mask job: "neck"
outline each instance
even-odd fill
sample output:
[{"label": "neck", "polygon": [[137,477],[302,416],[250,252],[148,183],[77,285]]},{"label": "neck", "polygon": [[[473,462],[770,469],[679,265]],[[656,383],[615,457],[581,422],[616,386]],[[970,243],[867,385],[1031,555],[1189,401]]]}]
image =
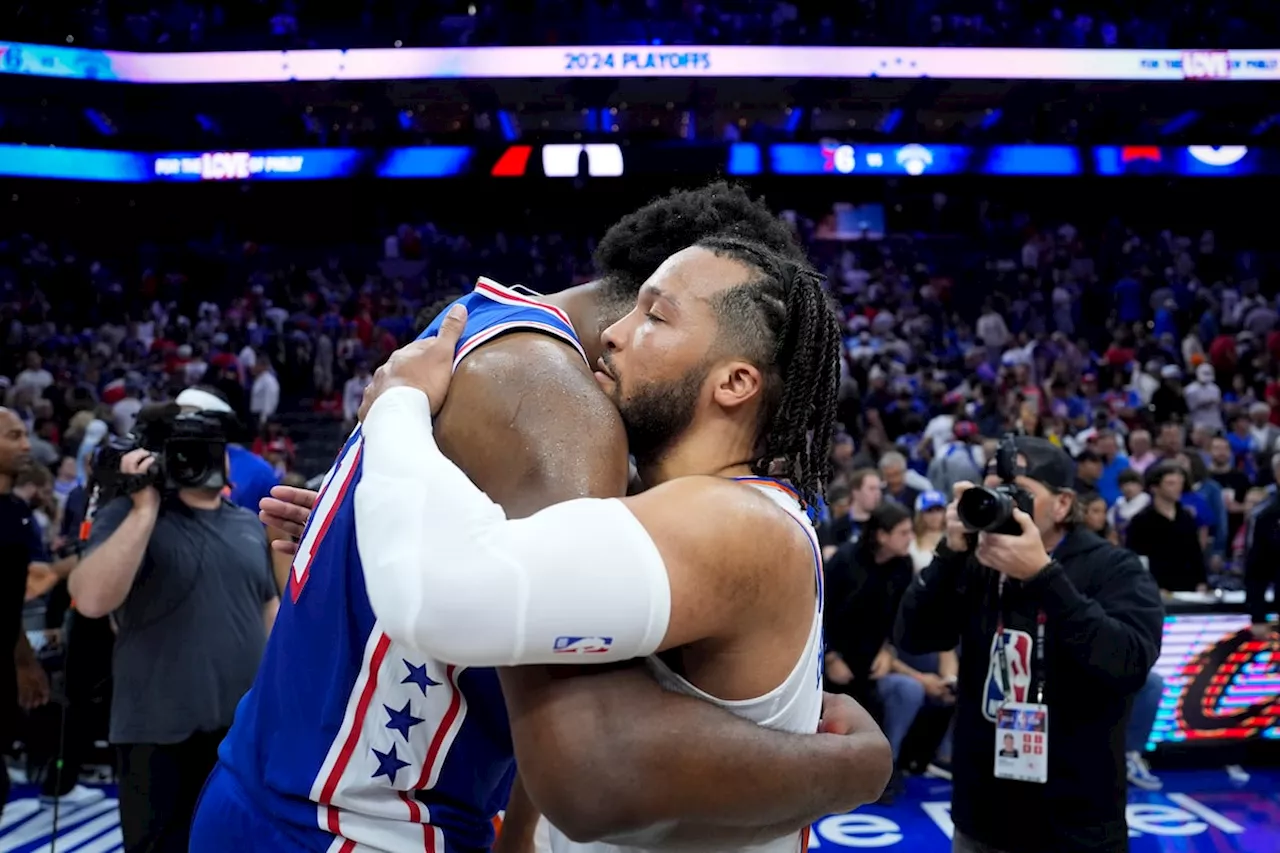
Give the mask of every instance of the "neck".
[{"label": "neck", "polygon": [[728,419],[709,416],[703,420],[712,421],[701,428],[692,425],[679,440],[654,460],[637,460],[638,474],[648,487],[681,477],[700,476],[738,477],[753,475],[751,461],[754,457],[753,448],[736,423]]},{"label": "neck", "polygon": [[206,510],[216,509],[222,504],[221,492],[205,489],[182,489],[178,491],[179,500],[192,509]]},{"label": "neck", "polygon": [[1051,532],[1042,534],[1042,541],[1045,551],[1051,555],[1065,537],[1066,531],[1062,529],[1056,528]]},{"label": "neck", "polygon": [[851,508],[849,515],[854,521],[864,522],[870,518],[870,512],[855,505]]},{"label": "neck", "polygon": [[13,490],[14,476],[10,474],[6,474],[0,473],[0,495],[5,495],[10,494]]},{"label": "neck", "polygon": [[894,555],[882,548],[877,548],[874,558],[874,562],[878,565],[883,564],[892,559]]},{"label": "neck", "polygon": [[1158,494],[1153,494],[1153,504],[1158,511],[1167,516],[1172,516],[1176,514],[1177,504],[1163,496]]}]

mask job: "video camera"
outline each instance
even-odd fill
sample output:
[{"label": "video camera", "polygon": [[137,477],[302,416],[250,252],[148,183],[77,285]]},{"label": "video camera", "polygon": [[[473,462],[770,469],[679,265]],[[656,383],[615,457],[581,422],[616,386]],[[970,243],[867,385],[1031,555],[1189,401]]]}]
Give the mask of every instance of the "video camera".
[{"label": "video camera", "polygon": [[1029,515],[1034,515],[1034,495],[1014,482],[1018,472],[1018,452],[1014,435],[1006,435],[999,444],[996,454],[996,472],[1002,483],[996,487],[977,486],[962,493],[957,501],[957,513],[961,521],[969,531],[1014,535],[1022,534],[1022,527],[1013,516],[1014,508],[1020,509]]},{"label": "video camera", "polygon": [[[201,412],[185,413],[175,404],[145,408],[140,412],[133,431],[129,436],[109,440],[97,451],[93,466],[93,477],[102,504],[118,496],[131,495],[149,486],[163,491],[174,491],[185,488],[220,489],[227,485],[226,450],[230,425],[225,417],[215,413]],[[150,451],[156,460],[144,475],[126,475],[119,471],[123,455],[140,448]]]}]

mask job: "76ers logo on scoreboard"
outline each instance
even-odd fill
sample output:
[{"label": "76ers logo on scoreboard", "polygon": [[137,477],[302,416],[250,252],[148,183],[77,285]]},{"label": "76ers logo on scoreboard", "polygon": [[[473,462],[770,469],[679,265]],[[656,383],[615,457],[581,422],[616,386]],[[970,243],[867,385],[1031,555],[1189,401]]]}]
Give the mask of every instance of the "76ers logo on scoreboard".
[{"label": "76ers logo on scoreboard", "polygon": [[1227,51],[1210,50],[1206,51],[1182,51],[1182,71],[1185,79],[1226,79],[1230,77],[1230,59]]},{"label": "76ers logo on scoreboard", "polygon": [[1008,680],[1011,695],[1006,695],[999,670],[1000,662],[996,636],[992,638],[983,704],[983,716],[995,723],[1000,707],[1007,702],[1027,702],[1031,680],[1031,658],[1033,643],[1030,634],[1020,631],[1004,629],[1005,657],[1009,666]]}]

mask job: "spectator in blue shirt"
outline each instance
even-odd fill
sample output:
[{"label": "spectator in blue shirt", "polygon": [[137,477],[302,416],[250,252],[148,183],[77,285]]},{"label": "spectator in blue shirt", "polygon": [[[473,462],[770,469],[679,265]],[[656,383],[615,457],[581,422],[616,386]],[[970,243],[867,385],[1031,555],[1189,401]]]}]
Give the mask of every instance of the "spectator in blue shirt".
[{"label": "spectator in blue shirt", "polygon": [[1129,458],[1121,452],[1117,438],[1113,431],[1105,430],[1097,434],[1094,445],[1095,451],[1101,459],[1102,467],[1096,486],[1097,493],[1106,501],[1108,508],[1119,500],[1121,493],[1119,480],[1120,474],[1131,467]]}]

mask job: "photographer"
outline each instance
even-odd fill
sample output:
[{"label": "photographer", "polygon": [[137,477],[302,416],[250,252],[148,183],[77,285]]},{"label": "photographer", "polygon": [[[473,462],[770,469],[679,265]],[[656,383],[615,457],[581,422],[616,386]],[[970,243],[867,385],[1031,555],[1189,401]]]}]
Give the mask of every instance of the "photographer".
[{"label": "photographer", "polygon": [[[1072,487],[1076,472],[1067,454],[1045,439],[1007,437],[997,454],[997,476],[987,476],[988,489],[958,482],[947,516],[946,536],[934,560],[905,593],[895,630],[898,647],[913,654],[961,647],[953,769],[954,851],[990,853],[1060,853],[1126,851],[1124,726],[1134,697],[1160,652],[1163,610],[1156,586],[1135,555],[1111,545],[1084,529]],[[1019,757],[1000,756],[1004,734],[1014,735]]]},{"label": "photographer", "polygon": [[231,722],[237,702],[252,684],[278,604],[265,535],[256,516],[225,501],[220,493],[227,481],[224,434],[218,420],[206,414],[179,414],[175,406],[140,414],[138,448],[105,448],[95,467],[101,491],[121,494],[97,512],[83,559],[68,581],[77,611],[89,618],[111,614],[118,630],[114,655],[110,739],[118,747],[121,825],[126,851],[186,851],[192,814],[203,782],[216,760],[216,749]]}]

